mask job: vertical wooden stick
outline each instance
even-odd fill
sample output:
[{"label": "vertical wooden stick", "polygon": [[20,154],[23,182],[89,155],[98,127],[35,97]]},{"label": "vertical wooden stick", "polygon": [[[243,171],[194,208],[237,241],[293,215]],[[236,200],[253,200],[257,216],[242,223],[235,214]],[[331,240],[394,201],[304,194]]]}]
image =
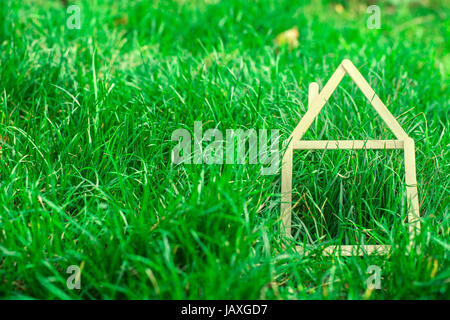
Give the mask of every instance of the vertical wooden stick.
[{"label": "vertical wooden stick", "polygon": [[313,82],[309,84],[308,93],[308,109],[310,108],[311,104],[315,97],[319,95],[319,87],[318,83],[314,82]]},{"label": "vertical wooden stick", "polygon": [[291,237],[291,213],[292,191],[292,178],[293,156],[293,149],[289,142],[290,141],[285,141],[284,145],[287,146],[282,162],[281,183],[281,232],[285,234],[286,237]]},{"label": "vertical wooden stick", "polygon": [[408,218],[410,236],[412,241],[414,234],[420,232],[420,218],[419,205],[417,185],[416,174],[415,149],[414,139],[407,137],[404,142],[405,175],[406,187],[406,191],[408,206]]}]

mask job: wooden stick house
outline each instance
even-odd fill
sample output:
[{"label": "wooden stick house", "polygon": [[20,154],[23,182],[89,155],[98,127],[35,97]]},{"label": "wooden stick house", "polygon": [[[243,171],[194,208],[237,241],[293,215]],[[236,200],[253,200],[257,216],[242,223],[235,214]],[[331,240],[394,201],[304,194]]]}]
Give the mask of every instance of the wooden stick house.
[{"label": "wooden stick house", "polygon": [[[404,149],[406,192],[408,207],[408,219],[411,244],[415,232],[420,232],[419,209],[419,204],[416,177],[415,148],[413,139],[409,137],[358,70],[349,59],[344,59],[320,92],[318,83],[310,83],[308,97],[308,109],[288,139],[284,141],[285,152],[282,163],[281,189],[282,193],[281,200],[281,230],[286,239],[292,239],[291,231],[292,215],[292,182],[293,156],[294,150],[369,149]],[[307,141],[301,139],[345,75],[349,75],[369,101],[378,114],[384,121],[396,138],[395,140],[335,140]],[[342,245],[325,247],[323,253],[327,255],[341,255],[346,256],[372,254],[372,253],[387,254],[391,246],[383,245]],[[302,246],[296,246],[297,251],[301,253],[309,251]]]}]

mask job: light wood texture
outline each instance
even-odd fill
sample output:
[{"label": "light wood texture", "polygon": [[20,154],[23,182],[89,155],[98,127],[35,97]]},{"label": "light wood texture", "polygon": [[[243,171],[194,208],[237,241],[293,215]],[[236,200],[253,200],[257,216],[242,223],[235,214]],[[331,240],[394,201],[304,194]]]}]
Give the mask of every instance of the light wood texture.
[{"label": "light wood texture", "polygon": [[406,190],[407,200],[409,208],[408,213],[408,217],[409,229],[411,237],[416,233],[420,232],[420,218],[419,205],[417,185],[416,174],[415,147],[413,139],[407,138],[405,141],[404,153],[405,169]]},{"label": "light wood texture", "polygon": [[335,140],[302,140],[293,142],[293,150],[317,150],[324,149],[329,150],[336,149],[345,150],[352,149],[350,150],[365,149],[404,149],[404,142],[400,140]]},{"label": "light wood texture", "polygon": [[317,97],[319,94],[319,84],[315,82],[313,82],[309,84],[308,93],[308,109],[310,108],[311,104],[315,97]]},{"label": "light wood texture", "polygon": [[[330,256],[334,255],[335,256],[360,256],[376,254],[382,255],[386,255],[390,253],[391,246],[387,245],[342,245],[340,246],[330,246],[326,247],[322,250],[323,255]],[[296,246],[297,253],[308,255],[313,248],[310,247],[305,249],[303,246]]]},{"label": "light wood texture", "polygon": [[370,101],[372,101],[373,97],[375,96],[375,92],[364,78],[359,71],[353,64],[350,60],[346,59],[342,60],[342,65],[347,74],[349,75],[362,92],[366,98]]},{"label": "light wood texture", "polygon": [[406,133],[398,122],[395,118],[383,103],[358,70],[349,59],[344,59],[342,63],[343,67],[345,70],[360,89],[376,111],[384,121],[388,127],[396,137],[397,139],[402,140],[408,137]]},{"label": "light wood texture", "polygon": [[328,81],[318,96],[315,97],[309,105],[309,108],[287,140],[291,142],[300,140],[308,129],[323,107],[331,95],[337,87],[345,75],[345,71],[341,65],[340,65]]},{"label": "light wood texture", "polygon": [[285,147],[287,146],[285,153],[282,160],[281,177],[281,218],[282,224],[281,229],[287,237],[291,237],[291,213],[292,191],[292,177],[293,155],[293,150],[289,143],[284,143]]},{"label": "light wood texture", "polygon": [[[417,187],[414,142],[406,133],[351,61],[345,58],[320,92],[318,84],[314,82],[309,85],[308,98],[308,110],[302,118],[287,140],[283,142],[285,153],[282,160],[281,187],[281,231],[287,239],[292,239],[291,231],[292,217],[292,184],[293,150],[299,150],[368,149],[404,149],[406,190],[408,205],[408,215],[409,229],[412,245],[414,235],[420,231],[420,217]],[[347,72],[350,76],[398,140],[337,140],[305,141],[301,139],[341,81]],[[372,254],[387,254],[390,250],[390,246],[378,245],[365,245],[361,246],[343,245],[326,247],[322,253],[326,255],[339,255],[346,256]],[[310,249],[296,246],[298,252],[307,254]]]}]

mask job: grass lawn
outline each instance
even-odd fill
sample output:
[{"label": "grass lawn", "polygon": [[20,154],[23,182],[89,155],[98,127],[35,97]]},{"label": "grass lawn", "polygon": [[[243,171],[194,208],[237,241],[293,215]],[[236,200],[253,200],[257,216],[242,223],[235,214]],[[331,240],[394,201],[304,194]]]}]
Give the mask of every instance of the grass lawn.
[{"label": "grass lawn", "polygon": [[[449,67],[450,9],[445,1],[385,1],[380,4],[381,29],[367,28],[367,2],[202,0],[154,1],[83,0],[72,3],[80,7],[81,29],[69,29],[66,21],[72,17],[58,0],[1,0],[0,13],[0,298],[82,299],[421,299],[450,298],[449,143]],[[204,129],[256,129],[279,130],[281,140],[287,139],[307,109],[309,82],[318,82],[321,88],[344,58],[351,59],[415,143],[422,231],[416,236],[414,248],[406,255],[409,240],[402,151],[301,151],[294,153],[293,196],[293,242],[280,236],[280,174],[261,175],[260,164],[173,164],[170,154],[177,143],[170,138],[176,129],[194,130],[194,121],[201,121]],[[394,137],[347,75],[306,134],[304,139],[390,139]],[[331,257],[319,254],[324,245],[357,243],[393,245],[389,256]],[[276,45],[273,41],[280,33],[294,27],[298,28],[298,46]],[[81,268],[81,289],[67,287],[69,265]],[[292,247],[300,242],[314,244],[319,248],[313,255],[299,255]],[[373,289],[366,285],[374,267],[381,272],[380,287]]]}]

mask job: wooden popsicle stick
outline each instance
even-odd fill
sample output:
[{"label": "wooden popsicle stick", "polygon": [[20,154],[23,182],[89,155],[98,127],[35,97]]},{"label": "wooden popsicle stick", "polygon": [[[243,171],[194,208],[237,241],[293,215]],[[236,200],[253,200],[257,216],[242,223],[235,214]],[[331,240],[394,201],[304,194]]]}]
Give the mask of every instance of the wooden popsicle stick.
[{"label": "wooden popsicle stick", "polygon": [[415,149],[414,140],[408,137],[405,141],[404,153],[405,169],[406,191],[408,206],[408,217],[409,229],[411,237],[416,233],[420,232],[420,218],[419,205],[417,185],[416,174],[415,153]]},{"label": "wooden popsicle stick", "polygon": [[354,150],[361,149],[404,149],[404,141],[400,140],[302,140],[293,142],[293,150],[316,150],[325,149],[330,150],[335,149],[339,149],[343,150],[348,149]]},{"label": "wooden popsicle stick", "polygon": [[359,71],[353,64],[350,60],[346,59],[345,58],[342,62],[343,67],[347,73],[352,79],[362,92],[366,98],[367,98],[370,102],[375,94],[375,92],[364,78]]},{"label": "wooden popsicle stick", "polygon": [[376,93],[371,102],[371,104],[380,116],[384,121],[388,127],[396,137],[397,139],[402,140],[407,138],[408,136],[396,119],[390,112],[378,96]]},{"label": "wooden popsicle stick", "polygon": [[[344,77],[346,72],[341,63],[327,82],[319,94],[319,95],[323,97],[321,98],[327,101],[335,90]],[[313,108],[315,107],[312,104]]]},{"label": "wooden popsicle stick", "polygon": [[310,109],[311,104],[315,97],[319,95],[319,84],[315,82],[313,82],[309,84],[308,93],[308,109]]},{"label": "wooden popsicle stick", "polygon": [[284,145],[288,145],[282,160],[281,179],[281,217],[282,223],[281,227],[286,237],[291,237],[291,222],[292,184],[292,177],[293,155],[293,150],[286,141]]},{"label": "wooden popsicle stick", "polygon": [[373,107],[384,121],[388,127],[393,133],[397,139],[402,140],[408,136],[398,122],[374,91],[351,61],[345,58],[342,63],[343,67],[365,96],[370,102]]},{"label": "wooden popsicle stick", "polygon": [[300,121],[288,139],[289,140],[294,141],[300,140],[308,129],[325,104],[326,102],[337,87],[341,81],[345,74],[344,68],[340,65],[328,81],[322,90],[312,101],[309,105],[309,109]]},{"label": "wooden popsicle stick", "polygon": [[[336,256],[340,255],[341,256],[359,256],[370,255],[376,253],[381,255],[385,255],[389,253],[391,246],[387,245],[342,245],[338,246],[329,246],[324,248],[322,252],[325,256],[332,256],[332,255]],[[296,246],[297,253],[309,255],[307,254],[314,248],[305,248],[302,246]]]}]

